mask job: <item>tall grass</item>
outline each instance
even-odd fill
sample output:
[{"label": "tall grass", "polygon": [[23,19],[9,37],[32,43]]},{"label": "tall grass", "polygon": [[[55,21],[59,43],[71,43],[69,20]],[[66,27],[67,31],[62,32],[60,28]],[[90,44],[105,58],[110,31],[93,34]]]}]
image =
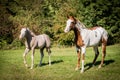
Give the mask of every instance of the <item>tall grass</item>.
[{"label": "tall grass", "polygon": [[[0,53],[0,80],[120,80],[120,45],[118,44],[119,45],[107,46],[107,53],[104,66],[100,69],[98,69],[98,65],[100,64],[101,58],[101,47],[99,48],[100,54],[94,67],[89,68],[90,63],[91,64],[94,57],[94,53],[92,48],[87,48],[86,56],[85,61],[85,71],[82,75],[80,72],[80,71],[81,70],[77,71],[74,70],[76,66],[77,61],[77,57],[76,52],[74,47],[68,48],[52,48],[52,55],[51,57],[52,61],[52,65],[50,66],[48,66],[48,56],[46,52],[44,50],[45,54],[44,59],[43,58],[43,63],[41,67],[38,66],[40,58],[39,50],[36,50],[35,54],[35,58],[34,63],[35,63],[33,71],[25,67],[23,63],[22,53],[25,51],[23,49],[19,50],[1,50]],[[31,54],[30,52],[27,56],[27,61],[29,65],[31,64],[31,60],[30,56]]]}]

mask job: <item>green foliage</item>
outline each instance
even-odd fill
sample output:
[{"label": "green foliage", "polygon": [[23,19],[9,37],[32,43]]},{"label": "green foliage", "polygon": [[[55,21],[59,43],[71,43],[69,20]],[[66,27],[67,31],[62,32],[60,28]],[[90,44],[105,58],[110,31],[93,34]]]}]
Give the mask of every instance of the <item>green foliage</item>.
[{"label": "green foliage", "polygon": [[6,48],[7,42],[5,40],[1,40],[0,38],[0,49],[4,49],[5,46]]},{"label": "green foliage", "polygon": [[21,47],[22,45],[23,47],[23,42],[18,40],[18,39],[15,40],[6,48],[11,49],[20,49]]},{"label": "green foliage", "polygon": [[12,32],[13,26],[11,21],[9,21],[8,17],[12,16],[5,10],[6,8],[2,5],[0,5],[0,49],[4,48],[5,47],[13,41],[13,37]]},{"label": "green foliage", "polygon": [[[9,44],[16,39],[19,34],[21,27],[28,27],[34,32],[37,34],[46,33],[50,36],[53,42],[55,42],[55,44],[66,45],[71,45],[73,41],[74,37],[73,38],[68,36],[69,34],[64,35],[64,32],[63,32],[66,25],[66,20],[67,20],[66,16],[68,15],[72,15],[85,24],[87,28],[89,28],[95,26],[101,26],[105,28],[108,32],[110,37],[108,38],[110,39],[108,43],[109,44],[119,43],[120,42],[119,37],[120,39],[120,28],[119,30],[120,24],[120,9],[119,4],[120,6],[120,1],[118,0],[76,0],[78,1],[72,0],[33,0],[35,1],[29,0],[1,0],[0,2],[1,6],[0,11],[1,12],[0,17],[0,22],[3,24],[0,24],[0,30],[2,26],[2,30],[4,27],[4,30],[9,29],[11,29],[8,31],[12,32],[9,34],[13,36],[11,37],[7,37],[11,40],[10,43],[7,41],[6,40],[7,44]],[[8,34],[6,33],[8,32],[4,33],[4,34]],[[1,35],[2,37],[3,35],[3,34]],[[68,39],[68,43],[67,41]]]},{"label": "green foliage", "polygon": [[64,33],[59,36],[61,36],[58,40],[58,44],[61,45],[67,45],[72,46],[74,42],[74,35],[75,34],[71,33],[66,34]]}]

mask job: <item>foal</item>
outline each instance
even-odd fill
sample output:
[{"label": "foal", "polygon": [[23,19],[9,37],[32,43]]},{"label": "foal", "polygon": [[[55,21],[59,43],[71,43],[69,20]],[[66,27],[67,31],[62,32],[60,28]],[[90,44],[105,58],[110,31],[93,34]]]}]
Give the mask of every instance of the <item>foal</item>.
[{"label": "foal", "polygon": [[[76,20],[73,16],[69,16],[67,22],[66,27],[64,31],[66,33],[70,31],[71,30],[73,30],[75,35],[75,42],[77,50],[78,59],[77,66],[75,70],[78,70],[80,66],[80,57],[82,57],[82,64],[81,73],[84,72],[84,64],[86,49],[86,47],[92,46],[95,52],[95,56],[93,61],[93,65],[94,65],[99,54],[98,47],[99,42],[102,42],[102,56],[101,65],[100,63],[99,68],[101,68],[104,62],[104,60],[106,53],[106,47],[108,36],[108,35],[107,31],[103,28],[99,26],[100,27],[95,27],[92,29],[91,30],[86,28],[85,27],[82,23]],[[82,56],[81,54],[82,52]]]},{"label": "foal", "polygon": [[24,63],[27,68],[28,66],[26,60],[26,56],[29,51],[32,50],[31,59],[32,59],[31,68],[32,70],[33,68],[34,62],[34,58],[35,48],[39,47],[41,56],[40,62],[39,66],[41,66],[43,57],[44,57],[44,55],[43,51],[46,46],[47,53],[48,51],[49,59],[49,65],[51,65],[51,62],[50,57],[51,53],[50,46],[51,46],[50,42],[51,44],[49,36],[45,34],[40,35],[36,35],[27,28],[22,28],[21,31],[19,38],[21,39],[25,37],[26,39],[25,44],[26,48],[23,54]]}]

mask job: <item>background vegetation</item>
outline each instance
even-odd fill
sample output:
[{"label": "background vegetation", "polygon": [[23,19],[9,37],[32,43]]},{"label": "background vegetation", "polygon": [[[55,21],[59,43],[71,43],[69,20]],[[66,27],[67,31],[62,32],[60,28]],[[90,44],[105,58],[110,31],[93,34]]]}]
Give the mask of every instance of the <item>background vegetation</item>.
[{"label": "background vegetation", "polygon": [[[18,40],[18,36],[20,32],[21,27],[26,26],[24,27],[29,27],[31,30],[37,34],[45,33],[49,35],[54,45],[73,45],[73,36],[74,38],[73,32],[66,34],[63,31],[65,27],[67,18],[65,17],[68,15],[72,15],[85,24],[87,28],[91,27],[96,26],[98,25],[103,27],[108,31],[109,35],[109,40],[108,44],[112,44],[119,43],[120,41],[120,1],[118,0],[33,0],[0,0],[0,48],[4,48],[9,49],[15,47],[13,48],[17,48],[21,46],[23,44]],[[7,45],[10,44],[9,46]]]}]

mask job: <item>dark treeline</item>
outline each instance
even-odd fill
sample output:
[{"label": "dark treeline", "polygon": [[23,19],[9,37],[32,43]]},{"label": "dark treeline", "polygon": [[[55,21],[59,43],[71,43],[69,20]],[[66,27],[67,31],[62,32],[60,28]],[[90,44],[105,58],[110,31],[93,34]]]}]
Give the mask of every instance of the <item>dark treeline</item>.
[{"label": "dark treeline", "polygon": [[[65,17],[68,15],[72,15],[74,16],[84,24],[88,28],[95,26],[99,26],[98,25],[103,27],[108,31],[109,35],[109,39],[108,44],[112,44],[119,43],[120,41],[120,1],[118,0],[0,0],[0,48],[5,48],[19,47],[23,44],[18,40],[18,35],[19,37],[21,27],[29,27],[34,33],[38,34],[45,33],[49,35],[54,45],[73,45],[74,39],[73,31],[67,34],[66,35],[63,31],[65,27],[67,18]],[[9,47],[8,46],[8,44],[10,44]]]}]

